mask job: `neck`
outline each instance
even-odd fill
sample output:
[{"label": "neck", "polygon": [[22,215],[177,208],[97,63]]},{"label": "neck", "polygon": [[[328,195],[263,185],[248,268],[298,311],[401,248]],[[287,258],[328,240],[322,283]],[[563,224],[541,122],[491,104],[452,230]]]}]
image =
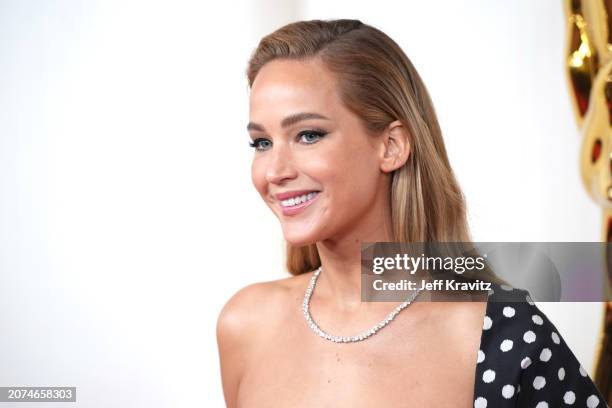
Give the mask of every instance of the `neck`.
[{"label": "neck", "polygon": [[363,218],[359,224],[362,228],[357,228],[342,234],[334,238],[321,241],[316,244],[322,266],[322,272],[317,282],[317,295],[327,298],[341,310],[349,311],[364,307],[369,302],[361,303],[361,247],[362,243],[386,242],[393,241],[393,236],[391,226],[391,218],[388,211],[383,211],[384,217],[380,217],[380,212],[374,213],[367,217],[376,222],[369,222]]}]

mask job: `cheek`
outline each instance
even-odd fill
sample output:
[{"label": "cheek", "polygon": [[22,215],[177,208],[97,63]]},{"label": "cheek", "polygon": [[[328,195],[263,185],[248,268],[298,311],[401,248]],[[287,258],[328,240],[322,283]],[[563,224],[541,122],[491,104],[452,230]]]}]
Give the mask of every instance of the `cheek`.
[{"label": "cheek", "polygon": [[335,176],[337,184],[343,188],[343,190],[357,193],[361,192],[365,193],[366,191],[378,177],[379,173],[377,169],[377,162],[375,156],[365,148],[361,150],[353,149],[348,149],[340,155],[335,158],[335,164],[337,171]]},{"label": "cheek", "polygon": [[364,170],[349,157],[342,154],[331,157],[320,157],[315,160],[309,160],[307,174],[325,190],[325,206],[329,210],[345,212],[353,206],[363,186],[362,174]]},{"label": "cheek", "polygon": [[258,159],[254,159],[251,166],[251,180],[253,185],[260,195],[265,195],[266,191],[265,169],[263,163]]},{"label": "cheek", "polygon": [[336,171],[332,180],[334,189],[333,193],[334,203],[348,212],[359,211],[362,203],[369,203],[372,197],[377,194],[377,187],[379,175],[376,159],[371,155],[364,154],[364,150],[359,151],[347,152],[336,158]]}]

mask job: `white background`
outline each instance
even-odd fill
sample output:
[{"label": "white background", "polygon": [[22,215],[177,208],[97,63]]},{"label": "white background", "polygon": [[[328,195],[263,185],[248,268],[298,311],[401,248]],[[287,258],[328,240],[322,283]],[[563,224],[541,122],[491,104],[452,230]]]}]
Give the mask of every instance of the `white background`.
[{"label": "white background", "polygon": [[[0,1],[0,362],[0,385],[78,386],[78,407],[223,407],[215,336],[216,317],[226,300],[241,287],[253,282],[284,277],[282,237],[276,219],[261,201],[250,182],[251,149],[247,146],[248,96],[244,72],[248,58],[260,37],[289,21],[314,18],[358,18],[385,31],[402,46],[428,84],[443,130],[451,162],[467,198],[475,241],[598,241],[601,215],[580,185],[578,162],[580,136],[575,125],[563,69],[565,29],[561,3],[555,0],[472,1],[248,1],[216,2],[164,1],[17,1]],[[602,307],[599,303],[539,304],[591,374]]]}]

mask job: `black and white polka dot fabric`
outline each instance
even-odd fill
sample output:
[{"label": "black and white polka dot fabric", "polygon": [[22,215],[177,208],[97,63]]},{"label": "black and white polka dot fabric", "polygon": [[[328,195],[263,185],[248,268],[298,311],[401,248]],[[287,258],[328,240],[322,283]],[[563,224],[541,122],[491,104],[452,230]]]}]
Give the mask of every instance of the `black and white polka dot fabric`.
[{"label": "black and white polka dot fabric", "polygon": [[541,408],[572,407],[603,408],[608,406],[589,376],[565,342],[556,328],[532,301],[527,291],[506,286],[493,284],[490,293],[484,320],[480,348],[478,352],[475,385],[474,408],[530,407]]}]

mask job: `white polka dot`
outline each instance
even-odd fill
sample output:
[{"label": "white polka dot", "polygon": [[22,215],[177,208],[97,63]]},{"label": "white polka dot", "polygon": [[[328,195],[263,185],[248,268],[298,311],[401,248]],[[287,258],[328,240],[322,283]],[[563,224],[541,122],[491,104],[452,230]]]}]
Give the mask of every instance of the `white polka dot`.
[{"label": "white polka dot", "polygon": [[536,336],[534,332],[530,330],[526,332],[525,331],[523,338],[523,340],[527,343],[532,343],[536,340]]},{"label": "white polka dot", "polygon": [[587,377],[587,373],[585,369],[584,369],[582,365],[580,365],[579,370],[580,373],[583,377]]},{"label": "white polka dot", "polygon": [[509,384],[507,385],[505,385],[502,389],[502,394],[504,398],[509,399],[513,397],[515,390],[514,386]]},{"label": "white polka dot", "polygon": [[480,363],[485,360],[485,353],[481,350],[479,350],[478,353],[477,359],[477,363]]},{"label": "white polka dot", "polygon": [[561,367],[558,371],[558,377],[560,381],[563,381],[565,377],[565,371],[563,367]]},{"label": "white polka dot", "polygon": [[512,287],[504,284],[501,284],[500,286],[503,290],[508,291],[512,291],[513,289]]},{"label": "white polka dot", "polygon": [[486,408],[487,406],[487,401],[486,399],[482,397],[478,397],[475,401],[474,404],[474,408]]},{"label": "white polka dot", "polygon": [[496,375],[494,370],[488,369],[483,373],[483,377],[482,378],[485,383],[490,383],[493,381],[494,381]]},{"label": "white polka dot", "polygon": [[525,357],[521,362],[521,368],[524,369],[525,369],[531,365],[532,361],[529,357]]},{"label": "white polka dot", "polygon": [[551,335],[551,337],[553,341],[555,344],[559,344],[560,343],[560,339],[559,335],[555,332],[552,332]]},{"label": "white polka dot", "polygon": [[517,388],[517,394],[520,393],[521,390],[520,383]]},{"label": "white polka dot", "polygon": [[548,362],[550,359],[552,355],[552,353],[550,349],[549,348],[545,348],[541,351],[540,356],[540,360],[544,362]]},{"label": "white polka dot", "polygon": [[528,295],[527,294],[526,299],[529,305],[530,304],[532,306],[534,306],[534,302],[533,302],[531,297]]},{"label": "white polka dot", "polygon": [[503,340],[500,346],[500,350],[504,352],[506,352],[512,349],[513,345],[513,341],[508,339],[504,339],[506,340]]},{"label": "white polka dot", "polygon": [[588,408],[594,408],[598,406],[599,404],[599,399],[597,396],[593,395],[592,395],[588,397],[586,402]]},{"label": "white polka dot", "polygon": [[536,324],[538,325],[542,325],[543,324],[543,320],[541,316],[537,315],[533,315],[532,317],[532,321]]},{"label": "white polka dot", "polygon": [[549,406],[547,402],[546,401],[543,401],[539,402],[536,406],[536,408],[548,408]]},{"label": "white polka dot", "polygon": [[533,382],[533,387],[538,390],[542,389],[545,386],[546,382],[545,378],[541,376],[536,376]]},{"label": "white polka dot", "polygon": [[572,391],[567,391],[564,395],[563,399],[565,403],[566,404],[570,405],[574,404],[575,400],[575,393]]},{"label": "white polka dot", "polygon": [[515,314],[515,310],[513,307],[507,306],[503,308],[503,314],[504,316],[509,318],[514,316]]},{"label": "white polka dot", "polygon": [[492,325],[492,321],[490,317],[485,315],[483,325],[483,330],[487,330],[490,329]]}]

